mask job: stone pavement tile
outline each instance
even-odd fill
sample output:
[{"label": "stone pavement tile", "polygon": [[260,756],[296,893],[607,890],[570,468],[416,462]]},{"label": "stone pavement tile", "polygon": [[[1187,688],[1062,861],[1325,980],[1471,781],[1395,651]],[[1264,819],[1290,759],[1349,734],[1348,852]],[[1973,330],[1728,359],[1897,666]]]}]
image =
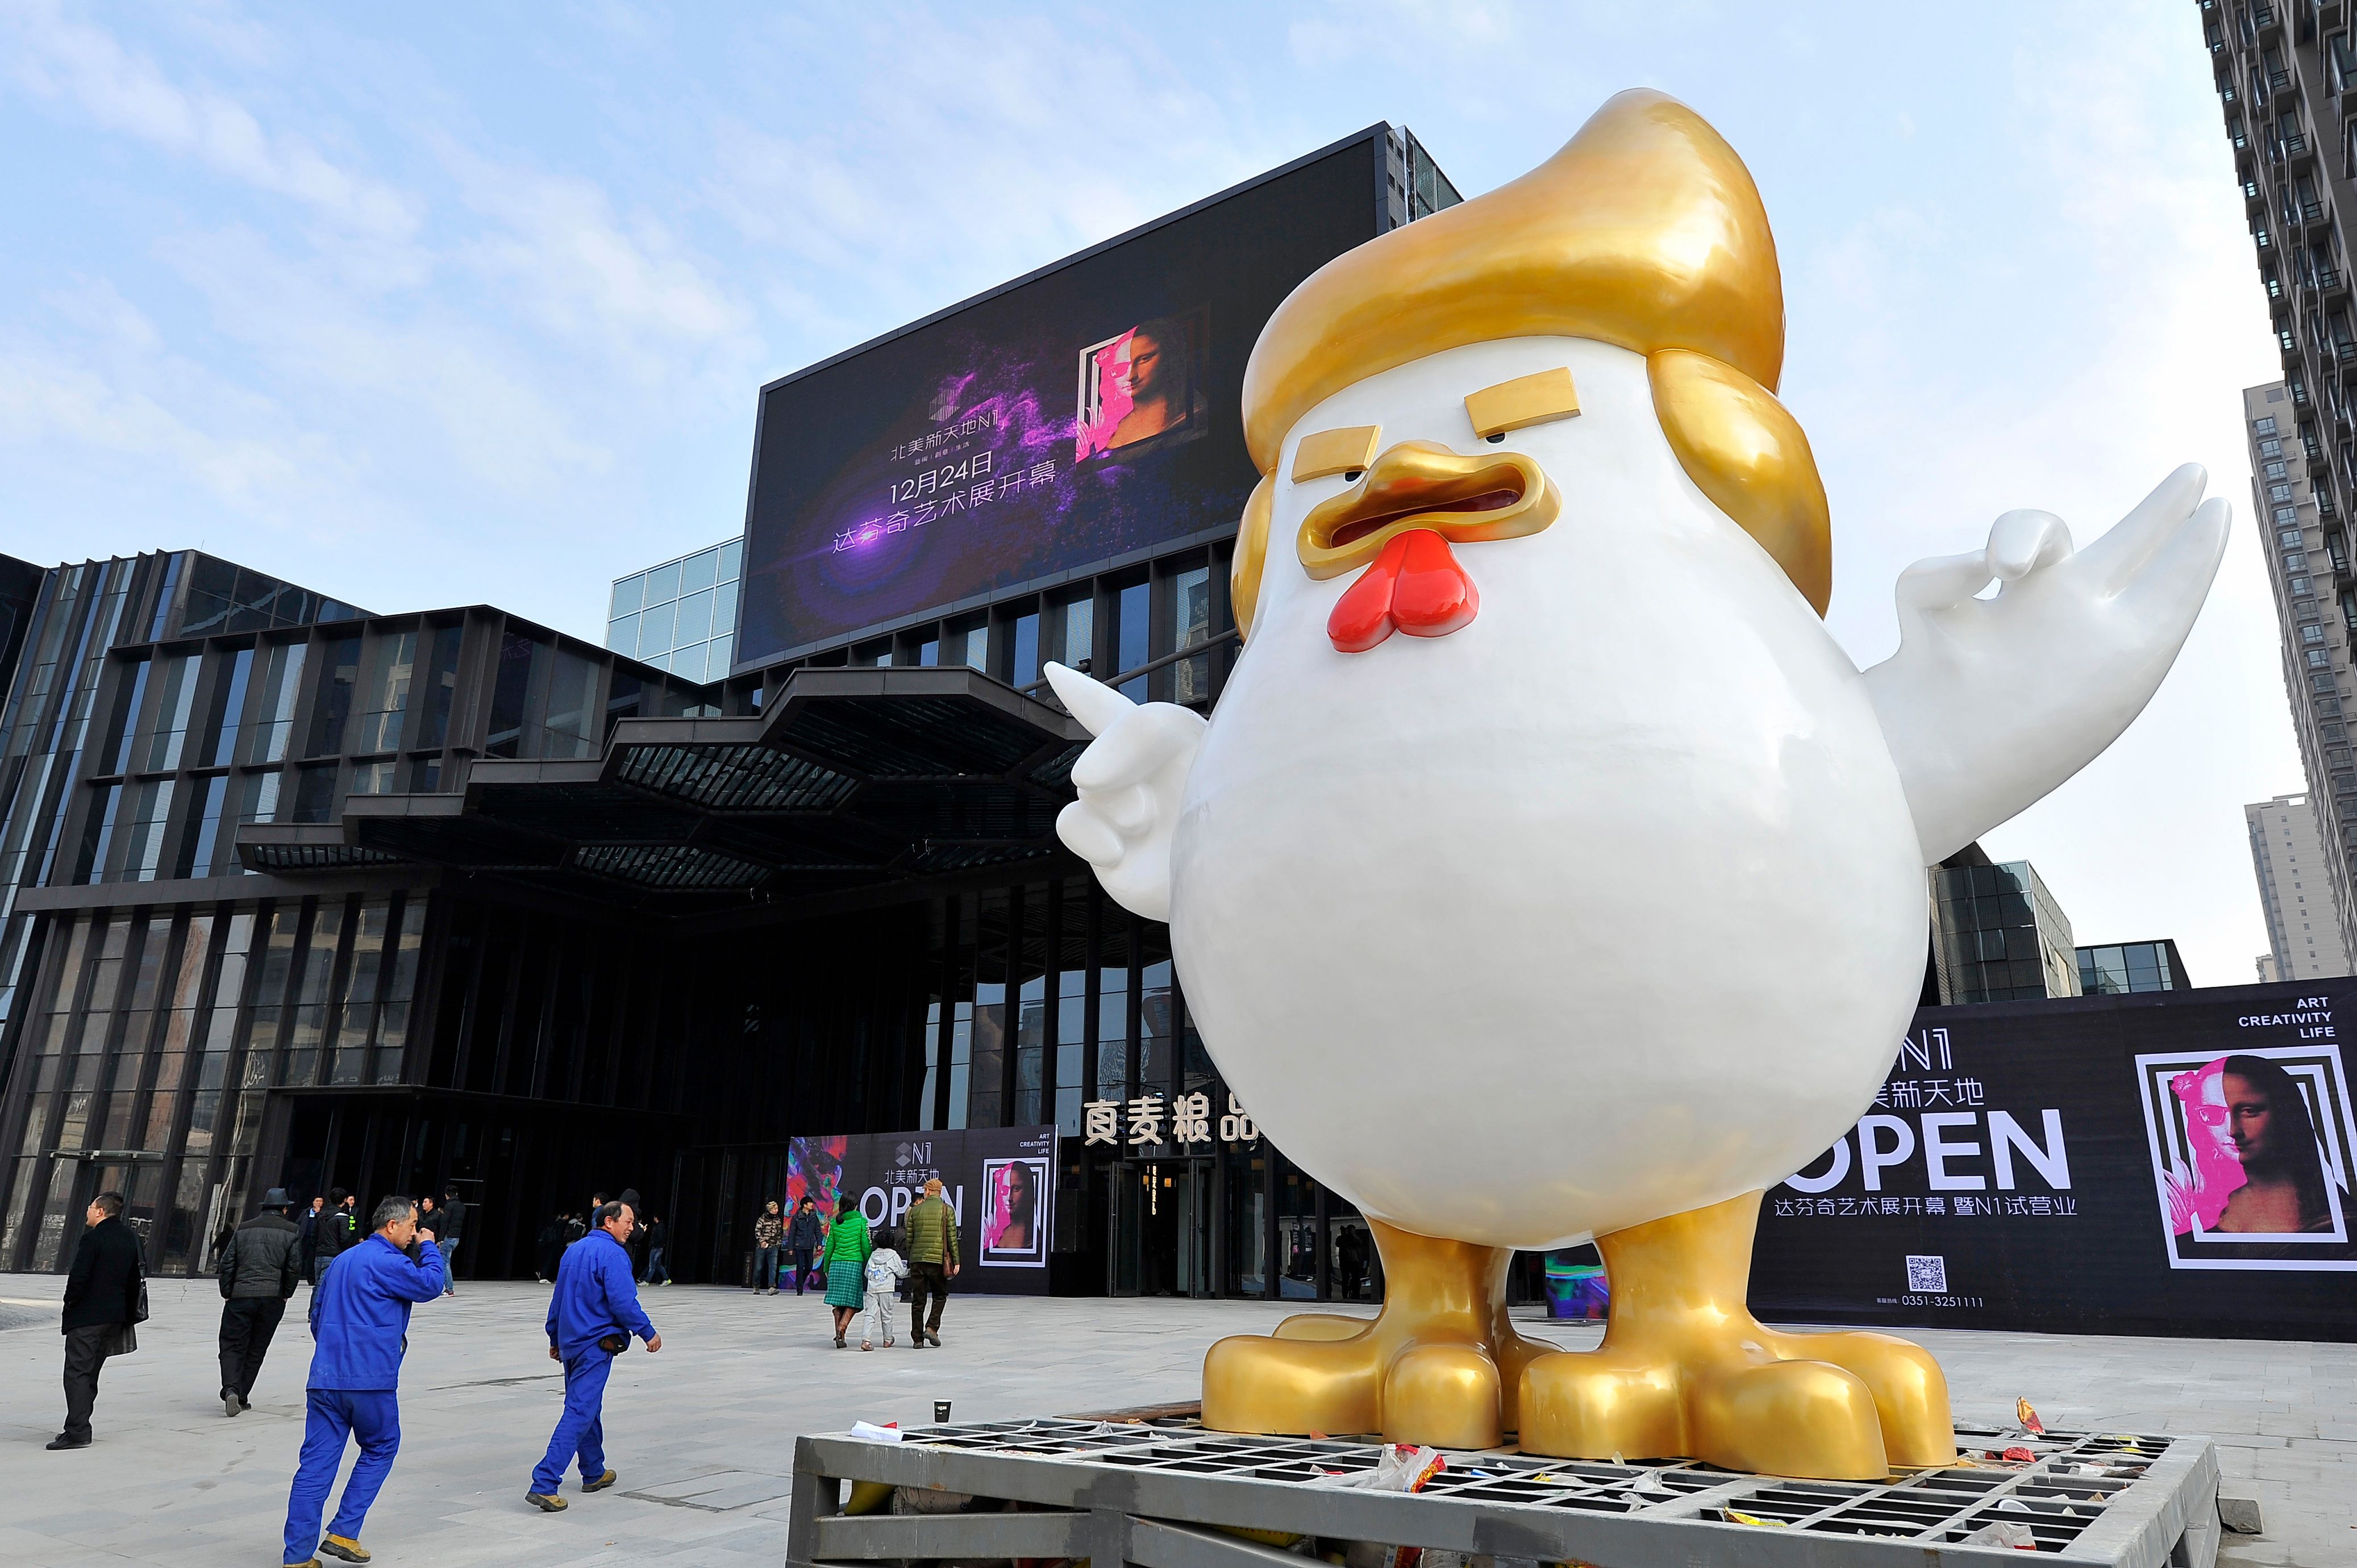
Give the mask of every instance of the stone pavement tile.
[{"label": "stone pavement tile", "polygon": [[[648,1292],[648,1308],[669,1337],[660,1358],[635,1350],[615,1368],[605,1412],[610,1461],[623,1477],[617,1490],[586,1498],[568,1484],[565,1513],[544,1517],[521,1499],[560,1406],[560,1381],[544,1357],[545,1286],[489,1283],[419,1308],[412,1323],[411,1384],[403,1391],[404,1450],[365,1533],[383,1568],[468,1568],[522,1560],[604,1564],[657,1562],[770,1568],[782,1557],[788,1506],[782,1488],[797,1433],[841,1429],[856,1417],[923,1424],[936,1398],[953,1399],[958,1420],[1004,1419],[1184,1399],[1193,1392],[1203,1349],[1225,1334],[1266,1331],[1301,1304],[955,1298],[941,1351],[834,1352],[820,1308],[702,1286]],[[55,1325],[0,1331],[0,1493],[10,1499],[0,1547],[5,1568],[104,1562],[206,1568],[270,1562],[301,1434],[307,1340],[296,1320],[283,1330],[248,1415],[222,1419],[210,1397],[218,1295],[209,1282],[156,1282],[141,1353],[109,1366],[101,1399],[100,1447],[81,1455],[41,1453],[60,1411]],[[2273,1530],[2346,1531],[2346,1519],[2322,1520],[2324,1491],[2357,1493],[2352,1444],[2266,1433],[2267,1420],[2356,1424],[2357,1348],[1938,1332],[1913,1334],[1948,1366],[1959,1419],[2005,1423],[2023,1393],[2054,1423],[2116,1430],[2200,1431],[2209,1415],[2247,1418],[2219,1458],[2242,1495],[2260,1495]],[[717,1512],[624,1495],[726,1471],[746,1493],[741,1505]],[[1519,1312],[1518,1326],[1566,1348],[1593,1348],[1600,1326],[1548,1324]],[[55,1301],[57,1277],[0,1276],[0,1297]],[[90,1477],[138,1477],[138,1490],[89,1494]],[[2348,1552],[2287,1561],[2357,1563]]]}]

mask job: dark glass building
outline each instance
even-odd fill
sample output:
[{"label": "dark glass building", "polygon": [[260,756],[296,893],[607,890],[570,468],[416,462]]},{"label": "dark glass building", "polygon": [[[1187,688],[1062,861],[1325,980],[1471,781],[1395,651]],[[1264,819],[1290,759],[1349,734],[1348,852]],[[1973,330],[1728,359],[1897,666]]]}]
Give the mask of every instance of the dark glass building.
[{"label": "dark glass building", "polygon": [[2172,938],[2160,940],[2076,948],[2083,994],[2120,994],[2190,989],[2192,985]]},{"label": "dark glass building", "polygon": [[[1458,198],[1410,136],[1383,125],[861,349],[766,390],[740,573],[761,636],[711,627],[698,680],[479,607],[378,618],[188,554],[59,569],[44,576],[7,703],[6,1093],[0,1100],[0,1268],[58,1269],[72,1216],[102,1187],[125,1191],[160,1273],[200,1269],[210,1240],[266,1187],[410,1193],[453,1180],[475,1201],[461,1272],[527,1277],[547,1218],[630,1185],[671,1225],[673,1267],[682,1279],[740,1279],[754,1207],[780,1191],[792,1136],[1050,1124],[1060,1132],[1050,1281],[1058,1291],[1374,1299],[1383,1286],[1362,1220],[1263,1141],[1205,1053],[1172,967],[1168,929],[1114,906],[1052,831],[1086,736],[1040,680],[1049,659],[1092,671],[1131,694],[1211,708],[1239,649],[1227,587],[1233,523],[1256,477],[1230,428],[1243,357],[1274,305],[1323,260]],[[864,523],[810,520],[875,472],[907,505]],[[899,535],[934,552],[897,586],[862,551]],[[1105,386],[1127,375],[1124,396],[1164,398],[1159,429],[1134,440]],[[1047,398],[1072,399],[1077,363],[1083,402],[1071,422],[1023,427]],[[848,480],[812,475],[829,417]],[[836,585],[824,638],[791,615]],[[1034,513],[1053,523],[1052,551],[1023,553]],[[1101,415],[1097,451],[1073,456],[1071,429]],[[1039,367],[1024,388],[988,391],[1006,365]],[[1159,347],[1164,381],[1126,369]]]}]

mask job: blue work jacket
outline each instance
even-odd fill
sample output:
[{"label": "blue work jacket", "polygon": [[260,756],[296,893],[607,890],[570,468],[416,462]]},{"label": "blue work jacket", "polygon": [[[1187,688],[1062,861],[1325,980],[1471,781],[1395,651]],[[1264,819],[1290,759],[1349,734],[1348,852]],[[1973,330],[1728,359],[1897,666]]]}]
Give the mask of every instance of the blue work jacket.
[{"label": "blue work jacket", "polygon": [[549,1340],[567,1362],[602,1337],[619,1332],[634,1333],[643,1340],[654,1338],[656,1331],[639,1304],[630,1255],[610,1232],[598,1228],[565,1251],[560,1262],[545,1326]]},{"label": "blue work jacket", "polygon": [[380,1235],[373,1233],[336,1257],[312,1293],[308,1316],[316,1345],[307,1388],[313,1390],[389,1391],[396,1390],[412,1305],[438,1297],[445,1285],[445,1267],[437,1247],[425,1245],[415,1262]]}]

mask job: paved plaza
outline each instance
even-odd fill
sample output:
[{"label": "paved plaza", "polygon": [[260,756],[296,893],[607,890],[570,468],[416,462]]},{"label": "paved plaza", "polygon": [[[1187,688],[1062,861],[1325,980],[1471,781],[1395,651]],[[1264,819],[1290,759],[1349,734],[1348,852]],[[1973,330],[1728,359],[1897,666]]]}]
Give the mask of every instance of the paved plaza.
[{"label": "paved plaza", "polygon": [[[1111,1408],[1192,1397],[1202,1350],[1221,1335],[1267,1329],[1293,1306],[1236,1301],[953,1299],[941,1350],[834,1351],[818,1297],[755,1298],[744,1291],[683,1286],[646,1293],[666,1348],[657,1356],[634,1348],[616,1368],[606,1405],[609,1462],[621,1473],[619,1487],[544,1517],[521,1499],[558,1409],[560,1380],[541,1337],[546,1287],[470,1283],[459,1296],[417,1309],[403,1392],[404,1450],[364,1537],[385,1568],[548,1560],[586,1566],[677,1558],[700,1564],[775,1567],[783,1558],[792,1438],[856,1420],[926,1422],[936,1399],[953,1400],[955,1417],[983,1419]],[[46,1453],[61,1414],[56,1276],[0,1275],[0,1563],[19,1568],[128,1563],[209,1568],[275,1563],[287,1487],[299,1444],[308,1347],[299,1292],[247,1414],[227,1419],[214,1396],[218,1292],[209,1281],[156,1281],[139,1352],[107,1366],[89,1450]],[[2028,1395],[2052,1427],[2209,1433],[2220,1440],[2228,1493],[2261,1502],[2266,1536],[2229,1540],[2225,1562],[2335,1568],[2357,1563],[2357,1346],[1926,1331],[1917,1335],[1948,1367],[1960,1421],[2007,1421],[2016,1394]],[[1598,1331],[1581,1325],[1549,1334],[1569,1348],[1593,1345]]]}]

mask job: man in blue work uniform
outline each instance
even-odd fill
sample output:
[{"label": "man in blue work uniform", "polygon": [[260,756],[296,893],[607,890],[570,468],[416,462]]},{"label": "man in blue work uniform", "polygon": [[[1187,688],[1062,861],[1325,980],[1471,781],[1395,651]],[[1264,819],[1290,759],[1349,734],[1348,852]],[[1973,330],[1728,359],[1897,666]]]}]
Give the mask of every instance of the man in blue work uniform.
[{"label": "man in blue work uniform", "polygon": [[[397,1384],[412,1305],[438,1298],[445,1283],[444,1262],[430,1232],[420,1231],[415,1203],[406,1197],[385,1197],[372,1212],[372,1234],[341,1252],[321,1277],[310,1298],[309,1323],[317,1343],[308,1380],[307,1433],[290,1493],[282,1562],[291,1568],[320,1568],[315,1551],[350,1563],[367,1563],[371,1555],[358,1541],[365,1516],[392,1467],[399,1444]],[[349,1435],[357,1438],[361,1450],[325,1540],[320,1539],[321,1515]]]},{"label": "man in blue work uniform", "polygon": [[631,1206],[615,1201],[595,1211],[596,1228],[562,1255],[546,1323],[550,1357],[564,1364],[565,1406],[544,1456],[533,1473],[526,1500],[546,1512],[560,1511],[568,1504],[558,1495],[567,1463],[577,1459],[584,1492],[600,1491],[615,1484],[617,1472],[606,1467],[602,1441],[602,1400],[612,1362],[634,1332],[656,1353],[663,1342],[639,1304],[628,1243],[636,1219]]}]

